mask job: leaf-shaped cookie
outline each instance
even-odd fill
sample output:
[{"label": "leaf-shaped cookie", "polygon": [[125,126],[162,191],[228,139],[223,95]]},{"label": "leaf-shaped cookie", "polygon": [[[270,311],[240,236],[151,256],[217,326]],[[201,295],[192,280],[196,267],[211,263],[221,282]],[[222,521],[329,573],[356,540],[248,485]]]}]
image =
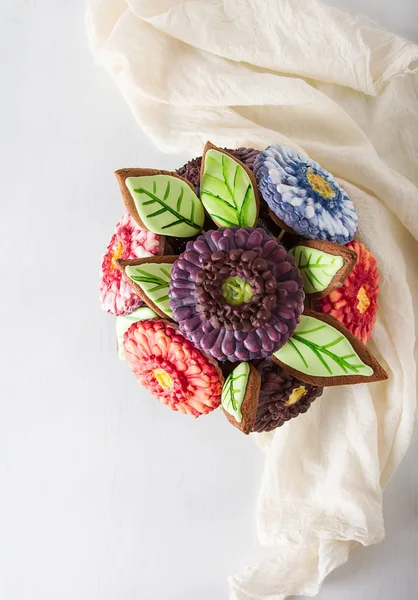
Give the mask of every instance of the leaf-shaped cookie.
[{"label": "leaf-shaped cookie", "polygon": [[216,225],[223,227],[239,226],[244,227],[249,226],[253,227],[257,223],[259,206],[259,194],[257,184],[253,173],[240,161],[231,155],[207,142],[203,156],[201,170],[200,197],[206,210]]},{"label": "leaf-shaped cookie", "polygon": [[121,169],[116,172],[125,204],[127,209],[138,224],[153,233],[175,237],[193,237],[197,235],[203,226],[204,218],[204,211],[201,201],[196,195],[192,184],[185,179],[172,172],[147,169]]},{"label": "leaf-shaped cookie", "polygon": [[142,306],[129,314],[117,317],[116,322],[116,331],[118,346],[118,355],[121,360],[125,360],[123,343],[124,339],[124,335],[129,328],[135,323],[139,321],[152,319],[159,316],[147,306]]},{"label": "leaf-shaped cookie", "polygon": [[170,299],[168,294],[170,283],[170,276],[173,263],[177,260],[178,256],[154,256],[140,259],[126,260],[118,260],[116,264],[132,287],[144,302],[158,315],[164,318],[168,317],[172,318],[172,312],[169,306]]},{"label": "leaf-shaped cookie", "polygon": [[345,247],[335,243],[324,241],[303,241],[298,244],[289,251],[294,256],[296,264],[302,274],[304,281],[304,291],[313,298],[318,299],[325,296],[342,285],[349,274],[355,265],[357,260],[357,256],[355,252]]},{"label": "leaf-shaped cookie", "polygon": [[336,319],[329,315],[306,309],[293,335],[283,347],[273,354],[273,358],[286,370],[303,382],[322,387],[379,381],[387,379],[387,374],[363,343],[357,339]]},{"label": "leaf-shaped cookie", "polygon": [[222,390],[222,407],[227,418],[232,424],[246,434],[251,432],[255,423],[261,380],[259,373],[250,363],[244,362],[238,365],[230,374],[226,380]]}]

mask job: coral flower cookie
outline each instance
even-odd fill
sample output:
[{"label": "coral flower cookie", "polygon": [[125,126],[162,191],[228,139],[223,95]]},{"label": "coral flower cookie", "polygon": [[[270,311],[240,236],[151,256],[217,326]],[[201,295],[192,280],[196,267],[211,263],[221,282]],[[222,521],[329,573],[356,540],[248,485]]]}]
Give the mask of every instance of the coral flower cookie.
[{"label": "coral flower cookie", "polygon": [[261,386],[255,424],[252,430],[256,432],[266,432],[281,426],[286,422],[302,413],[307,412],[312,402],[324,393],[322,388],[303,383],[285,371],[277,364],[270,360],[265,360],[257,367],[261,377]]},{"label": "coral flower cookie", "polygon": [[178,330],[177,325],[158,319],[145,321],[139,321],[130,327],[124,337],[124,354],[128,365],[140,383],[159,399],[164,404],[168,406],[173,410],[196,417],[208,413],[220,405],[223,382],[223,377],[219,368],[213,360],[195,348]]},{"label": "coral flower cookie", "polygon": [[186,337],[198,347],[218,360],[245,361],[267,357],[283,345],[292,334],[299,320],[304,300],[303,281],[292,256],[270,235],[261,229],[231,227],[210,231],[187,244],[185,252],[180,255],[171,272],[170,294],[173,317]]},{"label": "coral flower cookie", "polygon": [[117,224],[102,261],[100,285],[100,296],[103,309],[118,316],[132,312],[141,305],[142,301],[123,277],[121,272],[116,265],[117,259],[132,259],[161,254],[164,243],[163,238],[151,232],[141,229],[127,211]]},{"label": "coral flower cookie", "polygon": [[258,155],[254,164],[254,172],[261,193],[273,214],[289,228],[305,238],[323,240],[344,244],[353,239],[358,227],[358,218],[352,202],[346,193],[337,183],[332,175],[317,163],[290,148],[278,146],[270,146]]},{"label": "coral flower cookie", "polygon": [[370,339],[375,322],[378,308],[379,276],[375,259],[362,243],[355,240],[346,245],[357,253],[357,263],[342,286],[319,301],[319,307],[324,313],[328,313],[335,317],[358,339],[365,343]]}]

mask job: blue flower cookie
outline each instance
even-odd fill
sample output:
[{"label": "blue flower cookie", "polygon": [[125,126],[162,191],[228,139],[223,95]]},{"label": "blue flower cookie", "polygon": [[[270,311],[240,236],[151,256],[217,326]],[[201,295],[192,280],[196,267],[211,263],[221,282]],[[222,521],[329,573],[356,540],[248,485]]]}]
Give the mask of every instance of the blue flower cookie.
[{"label": "blue flower cookie", "polygon": [[274,215],[293,231],[305,238],[330,241],[340,244],[346,244],[354,238],[358,225],[358,218],[352,202],[345,191],[340,187],[331,174],[307,156],[287,147],[273,145],[260,152],[254,163],[254,171],[260,192]]}]

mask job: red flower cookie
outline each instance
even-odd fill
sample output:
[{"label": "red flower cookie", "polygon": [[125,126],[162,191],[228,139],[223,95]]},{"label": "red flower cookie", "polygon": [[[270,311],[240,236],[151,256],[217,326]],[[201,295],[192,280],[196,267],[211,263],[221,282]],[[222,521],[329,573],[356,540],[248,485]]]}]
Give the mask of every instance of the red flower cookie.
[{"label": "red flower cookie", "polygon": [[168,406],[173,410],[196,417],[208,413],[220,405],[223,382],[223,376],[215,361],[201,352],[181,334],[176,325],[164,320],[154,319],[146,321],[140,321],[131,326],[124,336],[125,357],[128,365],[140,383],[159,399],[164,404]]},{"label": "red flower cookie", "polygon": [[364,245],[355,240],[345,246],[355,251],[357,255],[357,263],[341,287],[320,300],[318,305],[321,311],[337,318],[353,335],[364,343],[369,340],[376,320],[376,314],[378,309],[379,277],[376,260]]}]

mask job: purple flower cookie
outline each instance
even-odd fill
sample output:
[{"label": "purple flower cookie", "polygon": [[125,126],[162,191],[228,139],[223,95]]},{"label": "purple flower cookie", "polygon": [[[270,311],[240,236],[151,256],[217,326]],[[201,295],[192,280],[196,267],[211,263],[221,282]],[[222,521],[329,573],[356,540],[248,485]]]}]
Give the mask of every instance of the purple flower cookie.
[{"label": "purple flower cookie", "polygon": [[307,412],[314,400],[323,394],[323,388],[303,383],[295,377],[283,370],[277,363],[267,359],[260,364],[257,369],[261,377],[261,385],[255,423],[253,428],[254,432],[264,432],[273,430],[301,414]]},{"label": "purple flower cookie", "polygon": [[169,297],[174,320],[178,323],[182,333],[200,349],[221,361],[246,361],[268,357],[282,346],[293,333],[302,313],[304,300],[303,281],[292,256],[270,235],[262,229],[230,227],[210,231],[187,243],[186,251],[180,255],[172,269]]}]

